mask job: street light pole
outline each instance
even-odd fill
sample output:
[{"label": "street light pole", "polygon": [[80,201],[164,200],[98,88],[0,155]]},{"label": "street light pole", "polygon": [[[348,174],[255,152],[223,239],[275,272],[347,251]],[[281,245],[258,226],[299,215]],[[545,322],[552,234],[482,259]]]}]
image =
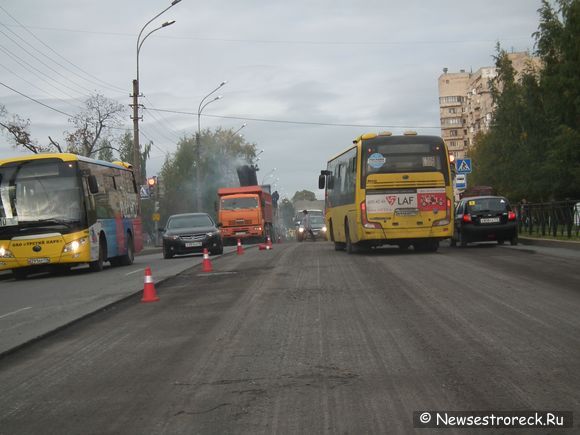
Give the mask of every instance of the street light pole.
[{"label": "street light pole", "polygon": [[175,23],[175,21],[165,22],[159,27],[149,32],[141,41],[141,37],[146,27],[154,20],[164,13],[169,9],[180,2],[182,0],[173,0],[170,5],[147,22],[141,29],[137,38],[136,51],[136,79],[134,79],[132,83],[133,95],[133,102],[132,106],[133,110],[133,156],[133,167],[136,181],[140,187],[142,183],[141,158],[139,136],[139,104],[138,99],[140,95],[139,86],[139,55],[141,47],[146,38],[154,32]]},{"label": "street light pole", "polygon": [[201,211],[202,201],[202,191],[201,186],[202,182],[201,163],[201,145],[200,141],[201,133],[200,120],[203,109],[208,105],[222,98],[222,96],[217,96],[211,100],[204,104],[207,98],[213,94],[227,83],[227,81],[222,81],[219,85],[202,99],[199,105],[197,114],[198,122],[196,140],[196,161],[197,165],[196,172],[196,205],[197,211]]}]

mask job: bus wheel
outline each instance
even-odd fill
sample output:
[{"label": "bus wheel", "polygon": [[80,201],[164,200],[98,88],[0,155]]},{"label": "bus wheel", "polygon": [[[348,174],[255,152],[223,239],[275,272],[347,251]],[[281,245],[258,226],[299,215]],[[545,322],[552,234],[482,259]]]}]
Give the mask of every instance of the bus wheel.
[{"label": "bus wheel", "polygon": [[120,259],[119,264],[125,266],[132,265],[134,261],[134,246],[133,239],[131,235],[132,234],[127,234],[127,253],[124,255],[120,257]]},{"label": "bus wheel", "polygon": [[348,225],[348,221],[345,224],[345,228],[346,248],[346,252],[349,254],[353,254],[357,251],[357,247],[351,242]]},{"label": "bus wheel", "polygon": [[107,253],[107,249],[106,240],[104,236],[99,237],[99,255],[97,260],[89,263],[90,270],[94,272],[102,271],[103,269],[104,262],[106,259]]}]

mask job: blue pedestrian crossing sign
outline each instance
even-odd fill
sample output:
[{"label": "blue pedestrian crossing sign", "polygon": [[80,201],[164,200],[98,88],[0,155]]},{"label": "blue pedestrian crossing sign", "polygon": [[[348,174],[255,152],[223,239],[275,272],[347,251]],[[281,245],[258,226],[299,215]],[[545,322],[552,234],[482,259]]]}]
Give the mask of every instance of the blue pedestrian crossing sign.
[{"label": "blue pedestrian crossing sign", "polygon": [[471,160],[470,158],[467,158],[463,159],[457,159],[456,162],[456,172],[459,174],[467,174],[472,172],[472,167]]}]

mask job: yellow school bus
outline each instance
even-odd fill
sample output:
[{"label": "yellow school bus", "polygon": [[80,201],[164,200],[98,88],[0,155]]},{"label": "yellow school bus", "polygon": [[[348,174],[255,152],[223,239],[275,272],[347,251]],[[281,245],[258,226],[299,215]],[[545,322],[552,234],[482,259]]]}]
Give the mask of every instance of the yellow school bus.
[{"label": "yellow school bus", "polygon": [[414,132],[407,132],[403,135],[396,135],[387,132],[379,134],[367,133],[355,139],[353,145],[328,161],[326,170],[321,171],[318,188],[325,189],[326,219],[329,239],[334,242],[336,250],[346,250],[349,254],[361,249],[387,245],[397,245],[404,250],[413,245],[415,250],[433,252],[437,250],[440,241],[451,237],[453,221],[453,188],[448,151],[441,137],[418,135]]},{"label": "yellow school bus", "polygon": [[133,172],[129,164],[118,162],[111,163],[65,153],[30,155],[0,160],[0,271],[11,270],[16,279],[25,279],[29,274],[45,270],[63,271],[77,265],[87,263],[94,272],[102,270],[104,262],[109,261],[112,266],[131,265],[135,253],[142,249],[141,220],[139,213],[138,191]]}]

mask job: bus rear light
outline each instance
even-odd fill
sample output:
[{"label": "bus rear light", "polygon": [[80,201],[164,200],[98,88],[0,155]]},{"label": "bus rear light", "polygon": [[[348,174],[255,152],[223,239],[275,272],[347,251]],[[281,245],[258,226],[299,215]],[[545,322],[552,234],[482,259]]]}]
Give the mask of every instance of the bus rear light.
[{"label": "bus rear light", "polygon": [[514,221],[516,220],[516,216],[515,212],[511,211],[509,211],[508,214],[508,220],[510,221]]},{"label": "bus rear light", "polygon": [[362,223],[364,228],[371,229],[380,229],[382,228],[380,223],[377,223],[369,222],[367,218],[366,207],[366,202],[362,201],[360,205],[361,213],[361,217]]},{"label": "bus rear light", "polygon": [[446,211],[445,218],[438,220],[436,220],[433,224],[433,226],[445,226],[450,224],[451,220],[451,200],[447,197],[446,204]]},{"label": "bus rear light", "polygon": [[462,220],[464,223],[468,223],[472,222],[471,216],[468,214],[464,214],[462,218]]}]

